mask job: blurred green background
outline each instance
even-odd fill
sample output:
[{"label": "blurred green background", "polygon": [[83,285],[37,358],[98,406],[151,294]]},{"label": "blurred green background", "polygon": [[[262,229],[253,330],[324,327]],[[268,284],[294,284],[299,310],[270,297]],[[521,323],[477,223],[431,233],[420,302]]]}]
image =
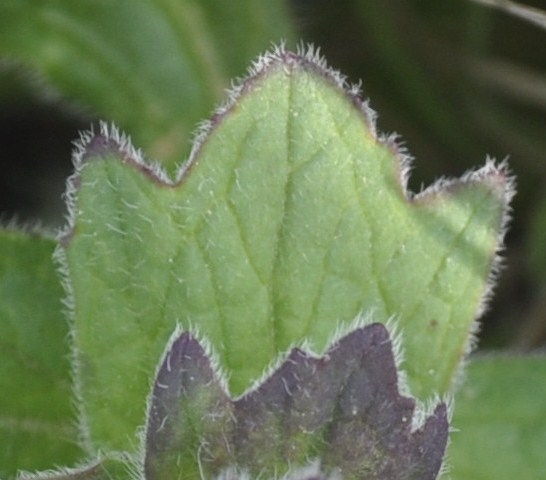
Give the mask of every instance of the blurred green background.
[{"label": "blurred green background", "polygon": [[[409,188],[416,192],[440,176],[459,176],[468,169],[483,165],[487,154],[501,160],[508,157],[511,170],[517,177],[518,192],[513,205],[513,217],[507,237],[502,271],[489,309],[482,319],[481,348],[487,349],[503,347],[525,351],[546,344],[546,145],[546,30],[501,12],[486,8],[466,0],[292,0],[284,4],[292,27],[277,29],[274,23],[264,32],[261,46],[218,40],[215,47],[221,56],[240,51],[241,63],[235,67],[235,75],[244,75],[246,65],[272,43],[288,37],[288,46],[293,48],[300,39],[320,47],[330,65],[347,75],[351,82],[362,80],[363,94],[379,114],[379,132],[397,132],[415,160]],[[47,227],[56,228],[64,224],[64,206],[61,198],[66,178],[71,172],[72,141],[93,122],[110,119],[82,102],[64,97],[31,69],[5,57],[0,63],[0,212],[3,223],[14,219],[20,224],[39,222]],[[529,1],[526,5],[546,8],[544,1]],[[189,138],[179,160],[183,161],[189,149]],[[241,9],[241,19],[249,13]],[[124,124],[120,128],[132,133]]]}]

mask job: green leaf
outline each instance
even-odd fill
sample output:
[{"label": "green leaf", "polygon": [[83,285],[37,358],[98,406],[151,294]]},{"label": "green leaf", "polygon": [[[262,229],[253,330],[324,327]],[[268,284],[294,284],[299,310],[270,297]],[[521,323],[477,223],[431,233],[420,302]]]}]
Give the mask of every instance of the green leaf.
[{"label": "green leaf", "polygon": [[454,429],[448,454],[451,478],[455,480],[500,480],[546,478],[546,459],[544,452],[546,441],[546,356],[527,357],[494,356],[475,359],[468,367],[466,382],[456,395],[454,417],[452,423]]},{"label": "green leaf", "polygon": [[244,392],[278,354],[304,341],[317,352],[324,351],[335,330],[347,331],[362,311],[373,311],[374,319],[385,321],[395,315],[403,332],[407,372],[412,390],[419,399],[449,391],[461,360],[467,350],[476,315],[480,310],[498,243],[511,185],[504,168],[490,162],[481,170],[456,181],[442,181],[415,197],[404,190],[407,164],[393,140],[376,136],[370,111],[320,59],[278,51],[261,59],[248,80],[234,92],[230,104],[218,112],[174,184],[156,168],[148,166],[121,136],[106,129],[85,139],[77,159],[77,172],[70,182],[71,223],[64,236],[66,264],[74,308],[75,347],[79,356],[80,386],[92,442],[118,449],[126,447],[126,439],[142,421],[143,402],[157,359],[175,324],[196,328],[211,342],[229,376],[232,395]]},{"label": "green leaf", "polygon": [[50,0],[1,0],[0,5],[0,57],[10,58],[38,73],[51,86],[72,102],[89,108],[99,117],[111,119],[129,131],[148,154],[171,165],[184,159],[189,150],[191,134],[196,123],[206,117],[221,98],[231,78],[243,74],[248,60],[269,46],[270,41],[292,37],[285,3],[266,0],[113,0],[79,0],[75,2]]},{"label": "green leaf", "polygon": [[52,258],[55,241],[36,235],[3,229],[0,233],[0,449],[0,478],[14,475],[18,469],[48,469],[56,463],[74,463],[79,457],[80,451],[76,444],[77,436],[71,400],[72,394],[67,340],[68,326],[62,312],[61,300],[63,292],[54,268]]},{"label": "green leaf", "polygon": [[146,480],[173,478],[217,478],[223,472],[245,472],[252,477],[278,478],[303,466],[313,458],[323,473],[312,478],[331,478],[338,475],[346,480],[365,478],[371,480],[397,479],[434,480],[440,469],[448,438],[447,406],[441,403],[419,428],[414,428],[415,399],[400,395],[398,388],[398,374],[393,347],[388,330],[382,324],[371,324],[352,332],[331,346],[325,355],[317,358],[300,349],[294,349],[282,363],[253,390],[236,400],[230,398],[204,349],[191,334],[177,332],[167,350],[155,381],[149,409],[144,467]]}]

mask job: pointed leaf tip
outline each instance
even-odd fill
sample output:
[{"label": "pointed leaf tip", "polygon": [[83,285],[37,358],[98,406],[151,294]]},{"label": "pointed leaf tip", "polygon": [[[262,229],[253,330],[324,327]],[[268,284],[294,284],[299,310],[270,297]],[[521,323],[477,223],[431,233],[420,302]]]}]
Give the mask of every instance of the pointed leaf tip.
[{"label": "pointed leaf tip", "polygon": [[[382,324],[373,324],[354,331],[332,346],[324,356],[316,357],[295,348],[280,366],[255,389],[236,399],[231,399],[222,387],[207,355],[197,340],[187,333],[180,335],[169,348],[158,372],[151,399],[146,439],[145,468],[147,480],[177,477],[183,470],[188,477],[203,475],[211,478],[229,469],[255,476],[284,472],[288,466],[305,465],[310,458],[318,458],[324,475],[339,474],[345,479],[435,479],[441,466],[448,435],[447,410],[445,404],[439,404],[418,430],[412,430],[415,400],[401,395],[398,390],[398,375],[388,331]],[[289,478],[311,478],[295,476]]]},{"label": "pointed leaf tip", "polygon": [[182,471],[187,472],[187,478],[191,478],[190,471],[197,475],[198,463],[201,456],[214,465],[227,462],[228,454],[225,435],[231,435],[232,421],[232,403],[215,374],[209,358],[200,344],[191,334],[184,332],[176,339],[167,351],[157,374],[153,387],[146,432],[146,451],[144,467],[146,480],[169,478],[177,478]]}]

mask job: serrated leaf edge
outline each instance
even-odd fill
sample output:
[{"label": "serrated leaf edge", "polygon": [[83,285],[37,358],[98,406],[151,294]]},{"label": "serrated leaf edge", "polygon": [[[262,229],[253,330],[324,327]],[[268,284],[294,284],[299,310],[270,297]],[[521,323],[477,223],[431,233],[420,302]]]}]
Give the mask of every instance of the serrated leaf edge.
[{"label": "serrated leaf edge", "polygon": [[[144,469],[149,422],[149,415],[153,402],[154,383],[161,368],[170,354],[173,344],[184,334],[189,334],[202,348],[209,363],[214,378],[231,401],[235,402],[257,391],[278,370],[294,351],[298,350],[311,359],[319,360],[344,337],[359,329],[374,324],[373,314],[359,314],[349,326],[337,329],[322,352],[316,352],[305,341],[299,345],[295,344],[284,352],[279,353],[259,378],[240,395],[233,396],[229,390],[228,377],[211,342],[196,329],[184,328],[178,324],[173,331],[156,367],[154,376],[149,386],[149,393],[146,401],[145,424],[140,430],[140,448],[133,458],[134,480],[145,480]],[[401,397],[409,397],[415,402],[411,422],[411,434],[425,427],[427,419],[444,409],[449,425],[449,434],[452,430],[451,421],[453,416],[454,400],[452,395],[435,396],[423,401],[412,395],[403,367],[403,354],[402,350],[403,334],[397,326],[395,319],[391,319],[386,323],[380,323],[387,331],[395,366],[397,379],[397,394]],[[321,471],[320,459],[311,459],[307,465],[298,465],[291,469],[283,477],[274,477],[274,480],[289,480],[300,479],[295,474],[309,474],[309,480],[342,480],[334,470],[326,477]],[[214,478],[217,480],[249,480],[253,478],[245,472],[234,468],[229,468]],[[450,436],[448,436],[444,457],[437,476],[439,479],[449,468],[447,454]]]},{"label": "serrated leaf edge", "polygon": [[93,142],[100,138],[102,142],[118,151],[123,162],[146,175],[154,182],[166,187],[176,187],[180,185],[198,159],[200,151],[215,128],[245,94],[251,90],[257,82],[271,70],[278,68],[290,69],[301,68],[314,72],[340,91],[360,113],[373,138],[393,151],[398,161],[400,185],[407,199],[411,196],[407,190],[407,183],[410,167],[410,157],[403,146],[397,142],[398,134],[381,135],[377,133],[376,124],[377,113],[361,97],[360,84],[349,84],[346,77],[328,65],[320,50],[311,44],[307,45],[301,44],[295,52],[286,50],[284,42],[257,58],[249,68],[246,76],[236,79],[227,93],[227,100],[214,111],[210,119],[199,123],[193,138],[193,145],[188,159],[182,162],[172,179],[159,162],[146,158],[142,151],[134,147],[129,136],[118,129],[115,125],[100,120],[96,133],[94,125],[88,131],[80,132],[80,138],[74,142],[73,160],[74,173],[68,178],[65,195],[67,204],[66,227],[60,231],[58,237],[61,243],[66,246],[69,242],[75,225],[77,192],[79,188],[81,172],[90,159],[99,155]]},{"label": "serrated leaf edge", "polygon": [[[256,82],[274,68],[303,68],[313,71],[340,91],[360,113],[375,140],[390,149],[398,162],[400,188],[408,202],[417,207],[421,204],[432,201],[439,196],[478,184],[488,184],[499,192],[503,212],[495,250],[492,254],[490,274],[482,294],[476,319],[486,310],[488,301],[492,294],[494,284],[502,265],[500,253],[503,249],[503,241],[510,218],[509,202],[515,193],[515,181],[509,172],[507,162],[497,163],[488,157],[484,166],[467,172],[457,179],[441,178],[416,195],[408,190],[407,183],[412,160],[404,146],[399,143],[397,134],[380,135],[376,129],[376,115],[367,102],[361,99],[360,84],[349,84],[346,77],[328,65],[320,50],[312,45],[300,44],[295,53],[287,50],[282,43],[259,57],[248,70],[247,75],[237,80],[228,92],[228,100],[213,112],[212,119],[201,123],[194,136],[193,146],[189,158],[180,165],[173,180],[159,163],[146,159],[142,151],[134,147],[129,136],[119,130],[115,125],[100,121],[97,134],[93,128],[80,134],[80,139],[76,141],[73,154],[74,172],[68,179],[65,196],[67,204],[66,226],[58,234],[59,245],[54,254],[66,293],[64,304],[70,320],[74,318],[73,296],[65,251],[74,232],[77,215],[77,195],[80,184],[81,172],[92,158],[99,156],[101,148],[114,148],[120,155],[123,162],[150,178],[153,182],[165,187],[178,187],[198,160],[200,151],[215,128],[237,103],[244,94],[251,90]],[[74,331],[71,327],[72,360],[76,408],[78,412],[78,430],[81,436],[80,443],[88,453],[91,449],[90,431],[86,425],[80,386],[78,380],[79,361],[74,346]],[[475,346],[479,324],[475,321],[470,324],[467,341],[453,382],[456,386],[460,381],[464,367],[464,360]],[[279,361],[279,356],[266,370],[264,375],[271,371]],[[405,382],[401,382],[401,392],[405,392]],[[225,383],[228,378],[224,375],[218,377]],[[254,384],[245,391],[252,390]]]},{"label": "serrated leaf edge", "polygon": [[[114,148],[120,155],[124,163],[145,175],[153,182],[165,187],[175,187],[181,184],[197,160],[201,149],[214,129],[248,90],[273,67],[295,67],[299,66],[313,70],[342,92],[361,113],[373,137],[393,149],[399,161],[401,186],[406,192],[407,178],[409,170],[409,158],[402,147],[397,146],[394,135],[381,137],[376,134],[376,114],[367,103],[360,99],[360,85],[349,85],[345,76],[328,66],[326,61],[312,45],[300,45],[295,53],[286,50],[284,42],[259,57],[249,68],[246,76],[235,81],[231,88],[227,93],[227,101],[217,108],[211,120],[200,123],[194,136],[193,146],[189,158],[179,166],[174,181],[159,163],[146,158],[141,150],[134,147],[129,136],[119,130],[115,125],[100,121],[97,134],[93,126],[87,131],[80,133],[80,138],[74,142],[73,160],[74,172],[67,180],[64,197],[67,205],[66,226],[57,233],[58,244],[54,256],[66,295],[63,301],[68,318],[73,324],[74,314],[74,297],[70,280],[66,250],[74,233],[77,216],[77,197],[81,181],[81,173],[92,158],[98,156],[101,148]],[[75,340],[75,331],[71,324],[70,333],[72,375],[74,387],[74,404],[77,414],[78,444],[88,453],[92,453],[92,442],[83,406],[82,387],[78,379],[80,367]]]},{"label": "serrated leaf edge", "polygon": [[94,458],[85,460],[73,467],[62,467],[55,469],[50,469],[43,471],[34,472],[24,471],[19,471],[15,480],[93,480],[100,473],[102,465],[109,460],[119,461],[125,465],[129,477],[135,480],[139,480],[140,476],[137,472],[135,466],[135,460],[133,456],[125,452],[109,452],[105,454],[100,452]]},{"label": "serrated leaf edge", "polygon": [[480,329],[479,319],[487,310],[496,284],[503,267],[503,260],[502,253],[505,248],[504,240],[512,217],[511,202],[516,193],[516,180],[509,167],[507,159],[498,162],[493,158],[487,155],[485,165],[479,168],[466,171],[460,178],[451,178],[441,177],[432,184],[414,196],[411,200],[413,204],[418,205],[430,202],[434,202],[436,198],[452,194],[464,188],[470,188],[477,185],[488,186],[492,192],[496,192],[498,198],[501,203],[501,209],[502,213],[498,227],[495,248],[490,257],[489,273],[484,285],[477,308],[474,320],[469,323],[466,342],[461,353],[461,357],[453,376],[451,391],[455,392],[464,379],[464,373],[470,353],[476,348]]},{"label": "serrated leaf edge", "polygon": [[[231,401],[235,402],[257,391],[283,364],[294,350],[299,350],[311,359],[317,360],[323,358],[325,354],[344,337],[357,330],[375,323],[372,312],[358,315],[352,322],[345,326],[337,328],[323,350],[317,353],[306,341],[292,344],[286,351],[279,353],[264,370],[261,376],[239,395],[232,395],[229,388],[229,374],[221,365],[220,358],[211,342],[196,327],[185,328],[178,323],[173,331],[156,366],[153,377],[149,383],[149,393],[146,400],[145,425],[140,431],[140,444],[138,460],[143,466],[146,446],[148,419],[153,400],[153,387],[159,371],[171,352],[173,344],[179,339],[182,334],[187,333],[199,343],[209,361],[214,377]],[[403,368],[404,359],[403,348],[403,333],[397,324],[396,319],[392,318],[383,325],[387,330],[392,350],[397,376],[397,390],[399,395],[412,398],[416,403],[411,421],[411,431],[414,432],[423,427],[426,420],[435,410],[440,403],[446,404],[447,420],[451,421],[454,403],[452,395],[435,396],[423,401],[412,394],[406,374]]]}]

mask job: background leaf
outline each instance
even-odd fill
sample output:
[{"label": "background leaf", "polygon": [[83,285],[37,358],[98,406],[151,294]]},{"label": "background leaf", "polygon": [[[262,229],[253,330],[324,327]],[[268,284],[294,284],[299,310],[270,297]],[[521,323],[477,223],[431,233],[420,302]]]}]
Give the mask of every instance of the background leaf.
[{"label": "background leaf", "polygon": [[448,391],[467,346],[473,322],[482,301],[498,241],[509,185],[504,172],[490,165],[458,182],[443,183],[416,198],[408,199],[395,145],[375,138],[366,107],[340,87],[335,76],[311,59],[280,52],[261,62],[265,67],[245,83],[235,105],[215,117],[213,126],[175,186],[142,163],[126,141],[105,131],[89,137],[82,151],[82,163],[71,183],[73,219],[64,239],[69,282],[72,287],[80,381],[91,434],[97,443],[125,449],[126,438],[140,422],[143,402],[155,362],[175,324],[195,325],[211,342],[230,377],[231,394],[241,394],[279,353],[304,340],[317,351],[323,351],[337,327],[346,329],[361,312],[370,310],[379,322],[396,315],[404,332],[406,366],[412,390],[420,399]]},{"label": "background leaf", "polygon": [[249,60],[268,47],[272,40],[292,37],[291,29],[284,3],[264,0],[118,0],[45,1],[33,0],[5,0],[0,3],[0,56],[11,59],[38,73],[45,82],[71,101],[90,110],[94,115],[111,120],[130,132],[147,154],[170,165],[185,158],[190,149],[190,137],[197,123],[207,116],[222,96],[231,79],[242,74]]},{"label": "background leaf", "polygon": [[494,356],[473,359],[467,370],[466,380],[456,397],[452,425],[455,431],[452,435],[448,454],[451,478],[455,480],[507,480],[517,478],[532,479],[546,477],[546,459],[543,452],[546,441],[546,359],[543,355],[534,357]]},{"label": "background leaf", "polygon": [[52,256],[55,243],[52,239],[10,230],[1,230],[0,235],[0,469],[0,477],[13,476],[18,469],[34,470],[50,468],[59,463],[71,464],[78,460],[81,453],[76,444],[77,436],[73,409],[67,339],[68,327],[61,308],[62,289],[53,265]]},{"label": "background leaf", "polygon": [[542,11],[542,10],[507,0],[472,0],[478,3],[487,6],[497,8],[522,19],[528,22],[543,28],[546,29],[546,12]]}]

